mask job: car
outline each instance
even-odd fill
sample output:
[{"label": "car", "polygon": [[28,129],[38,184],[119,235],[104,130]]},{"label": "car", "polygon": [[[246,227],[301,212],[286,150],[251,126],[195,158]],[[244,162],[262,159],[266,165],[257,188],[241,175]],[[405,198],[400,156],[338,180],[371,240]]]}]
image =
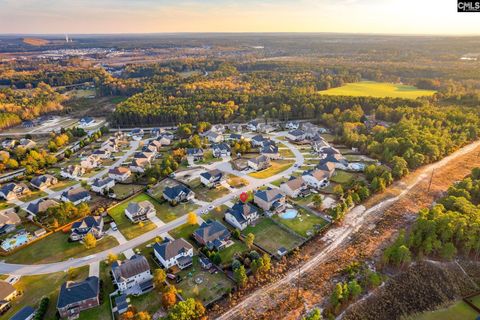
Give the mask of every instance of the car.
[{"label": "car", "polygon": [[113,222],[110,224],[110,228],[114,231],[118,231],[118,229],[115,223],[116,222]]},{"label": "car", "polygon": [[208,207],[209,212],[210,211],[214,209],[214,207],[215,206],[211,205],[209,206]]}]

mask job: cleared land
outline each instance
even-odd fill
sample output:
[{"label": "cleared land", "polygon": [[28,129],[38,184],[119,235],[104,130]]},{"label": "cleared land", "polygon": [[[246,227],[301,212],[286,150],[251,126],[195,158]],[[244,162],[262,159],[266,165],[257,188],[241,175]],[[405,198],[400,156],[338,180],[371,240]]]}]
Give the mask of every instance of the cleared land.
[{"label": "cleared land", "polygon": [[286,231],[279,226],[274,223],[271,219],[267,218],[263,218],[254,226],[250,226],[243,231],[244,235],[251,233],[255,235],[255,243],[269,252],[276,255],[278,249],[281,247],[287,248],[285,249],[290,250],[298,246],[302,242],[301,238],[293,234]]},{"label": "cleared land", "polygon": [[276,160],[278,161],[272,161],[270,167],[264,170],[258,172],[250,173],[249,174],[251,177],[259,179],[265,179],[275,175],[286,170],[294,164],[294,161],[280,160]]},{"label": "cleared land", "polygon": [[379,97],[404,98],[415,99],[424,96],[431,96],[437,91],[419,89],[413,86],[398,84],[386,83],[382,83],[370,81],[363,81],[355,83],[350,83],[343,86],[322,91],[319,91],[319,94],[341,96],[364,96]]},{"label": "cleared land", "polygon": [[97,241],[97,247],[87,250],[81,242],[68,242],[69,233],[64,233],[60,231],[55,233],[24,248],[5,258],[6,261],[10,263],[31,264],[35,264],[52,263],[66,260],[70,258],[77,258],[97,253],[109,249],[118,245],[117,239],[107,236]]}]

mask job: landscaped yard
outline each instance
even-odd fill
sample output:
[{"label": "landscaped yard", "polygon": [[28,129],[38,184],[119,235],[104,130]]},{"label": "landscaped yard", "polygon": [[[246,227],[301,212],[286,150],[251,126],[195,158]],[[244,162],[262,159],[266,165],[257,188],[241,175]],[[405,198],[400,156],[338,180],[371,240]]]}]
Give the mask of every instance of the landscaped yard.
[{"label": "landscaped yard", "polygon": [[280,156],[287,158],[292,158],[294,157],[294,153],[287,147],[283,143],[279,143],[278,145],[279,151]]},{"label": "landscaped yard", "polygon": [[437,91],[419,89],[413,86],[400,84],[382,83],[371,81],[360,81],[362,82],[350,83],[343,86],[322,91],[319,92],[320,94],[342,96],[369,96],[383,98],[381,97],[404,98],[415,99],[424,96],[431,96]]},{"label": "landscaped yard", "polygon": [[14,286],[22,295],[11,302],[12,308],[2,316],[2,319],[8,319],[25,306],[31,306],[38,307],[39,302],[43,296],[47,296],[51,299],[49,305],[45,319],[55,319],[56,308],[56,304],[60,287],[66,280],[81,280],[88,276],[88,266],[74,270],[76,277],[72,279],[67,279],[67,273],[63,272],[30,276],[23,276]]},{"label": "landscaped yard", "polygon": [[60,231],[46,237],[30,245],[23,248],[9,256],[5,257],[5,260],[10,263],[29,264],[40,264],[57,262],[67,260],[70,258],[76,258],[86,256],[109,249],[118,245],[117,239],[106,235],[103,239],[97,241],[97,247],[87,250],[81,242],[68,242],[69,233],[64,233]]},{"label": "landscaped yard", "polygon": [[255,236],[254,242],[272,254],[276,254],[278,249],[281,247],[284,247],[288,250],[290,250],[301,244],[302,240],[301,238],[293,234],[288,232],[281,227],[276,224],[269,218],[261,218],[260,222],[257,222],[255,226],[250,226],[245,229],[241,234],[246,235],[252,232]]},{"label": "landscaped yard", "polygon": [[291,167],[294,163],[294,161],[284,160],[277,160],[271,162],[271,166],[268,168],[264,170],[258,172],[250,173],[249,176],[259,179],[263,179],[271,177],[286,170]]},{"label": "landscaped yard", "polygon": [[229,264],[232,260],[234,256],[236,253],[240,254],[247,251],[248,249],[246,245],[242,242],[241,241],[232,239],[235,243],[226,248],[219,251],[221,258],[222,264]]},{"label": "landscaped yard", "polygon": [[[149,231],[155,229],[155,224],[149,221],[145,221],[140,223],[133,224],[125,215],[124,212],[130,202],[137,202],[145,200],[148,200],[152,202],[156,208],[159,206],[158,202],[146,194],[143,193],[129,200],[124,201],[112,208],[108,210],[109,215],[114,219],[117,226],[121,233],[129,240],[139,236],[144,233]],[[158,215],[158,208],[157,210],[157,217]]]},{"label": "landscaped yard", "polygon": [[474,320],[478,318],[478,313],[463,301],[458,301],[451,306],[447,308],[429,312],[427,312],[414,316],[407,318],[401,318],[405,320],[409,319],[420,320],[454,320],[458,319],[469,320]]},{"label": "landscaped yard", "polygon": [[151,315],[155,314],[158,310],[162,308],[160,301],[161,301],[161,292],[155,289],[140,296],[130,296],[131,303],[137,310],[146,311]]},{"label": "landscaped yard", "polygon": [[175,206],[171,206],[168,202],[158,203],[157,201],[158,207],[156,204],[157,212],[157,217],[164,222],[167,223],[176,219],[184,215],[196,210],[199,206],[193,203],[188,202],[186,203],[180,203]]},{"label": "landscaped yard", "polygon": [[276,180],[271,183],[273,185],[278,187],[283,183],[288,181],[288,179],[286,178],[282,178],[277,180]]},{"label": "landscaped yard", "polygon": [[274,220],[286,226],[301,236],[305,237],[309,237],[313,234],[315,230],[324,227],[328,222],[320,217],[302,208],[295,208],[299,211],[296,217],[292,219],[284,219],[277,215],[273,217]]},{"label": "landscaped yard", "polygon": [[193,298],[200,300],[203,304],[207,304],[226,293],[230,291],[234,284],[221,272],[219,272],[212,274],[205,270],[203,270],[199,262],[199,259],[196,255],[193,259],[193,266],[176,274],[184,280],[179,283],[174,285],[181,291],[180,293],[184,299]]},{"label": "landscaped yard", "polygon": [[343,184],[347,184],[352,180],[357,178],[359,174],[344,171],[342,170],[335,170],[335,174],[332,176],[331,181],[336,183]]}]

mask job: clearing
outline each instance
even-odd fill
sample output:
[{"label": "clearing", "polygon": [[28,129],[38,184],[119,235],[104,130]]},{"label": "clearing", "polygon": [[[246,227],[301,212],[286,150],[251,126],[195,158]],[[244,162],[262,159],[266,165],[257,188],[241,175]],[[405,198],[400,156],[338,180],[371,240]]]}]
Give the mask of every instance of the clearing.
[{"label": "clearing", "polygon": [[271,161],[271,166],[268,168],[264,170],[252,173],[247,174],[254,178],[261,179],[265,179],[273,176],[286,170],[291,167],[294,163],[294,161],[282,160]]}]

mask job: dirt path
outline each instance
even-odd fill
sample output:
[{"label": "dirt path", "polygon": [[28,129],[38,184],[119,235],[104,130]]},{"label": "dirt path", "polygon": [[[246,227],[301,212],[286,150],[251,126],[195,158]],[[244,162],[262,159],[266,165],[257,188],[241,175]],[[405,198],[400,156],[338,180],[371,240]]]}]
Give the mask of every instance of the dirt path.
[{"label": "dirt path", "polygon": [[[269,319],[274,312],[283,319],[296,319],[301,313],[303,309],[320,302],[331,285],[329,281],[341,268],[356,260],[371,257],[378,253],[381,246],[388,242],[400,228],[404,227],[415,217],[415,213],[421,208],[430,205],[434,198],[447,189],[451,184],[467,175],[473,167],[480,166],[480,140],[461,149],[440,161],[422,168],[388,188],[384,194],[375,196],[363,206],[356,207],[347,215],[343,224],[330,230],[324,237],[313,242],[302,250],[306,257],[306,261],[297,269],[291,271],[276,281],[255,291],[236,305],[228,306],[228,311],[216,318],[222,320],[250,317],[254,319]],[[296,282],[300,283],[303,303],[296,308],[291,306],[290,300],[295,291],[291,288]],[[432,174],[434,171],[430,193],[427,191]]]}]

